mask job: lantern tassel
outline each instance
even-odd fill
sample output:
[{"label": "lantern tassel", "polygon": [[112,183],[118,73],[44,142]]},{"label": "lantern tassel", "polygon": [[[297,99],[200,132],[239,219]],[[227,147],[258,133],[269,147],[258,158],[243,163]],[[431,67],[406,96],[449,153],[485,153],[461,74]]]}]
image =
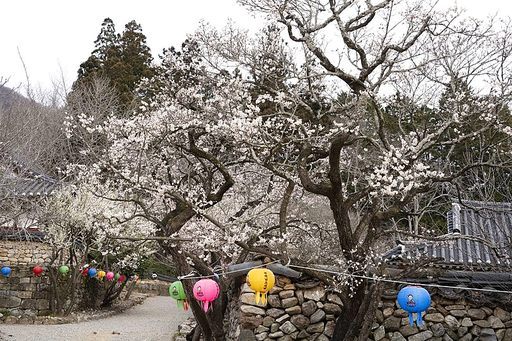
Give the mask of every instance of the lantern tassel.
[{"label": "lantern tassel", "polygon": [[417,315],[417,321],[416,321],[418,326],[419,326],[423,325],[424,321],[423,323],[421,312],[418,312]]},{"label": "lantern tassel", "polygon": [[261,300],[262,304],[266,306],[267,304],[267,293],[263,292],[265,293],[262,293],[262,298]]},{"label": "lantern tassel", "polygon": [[185,312],[186,311],[188,311],[189,307],[188,301],[186,300],[184,300],[183,304]]},{"label": "lantern tassel", "polygon": [[183,309],[184,309],[183,302],[182,300],[177,300],[177,307]]},{"label": "lantern tassel", "polygon": [[207,301],[203,301],[203,309],[205,313],[208,311],[209,307],[209,302]]},{"label": "lantern tassel", "polygon": [[414,324],[414,320],[413,313],[411,312],[409,312],[409,322],[410,326],[413,326]]},{"label": "lantern tassel", "polygon": [[261,294],[260,292],[256,292],[255,295],[255,303],[258,304],[260,303],[261,299]]}]

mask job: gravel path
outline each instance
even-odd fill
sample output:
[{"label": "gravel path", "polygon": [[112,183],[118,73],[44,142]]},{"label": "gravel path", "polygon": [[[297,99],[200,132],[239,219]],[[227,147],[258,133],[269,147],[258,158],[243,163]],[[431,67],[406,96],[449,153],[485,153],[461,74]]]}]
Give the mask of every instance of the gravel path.
[{"label": "gravel path", "polygon": [[174,300],[169,297],[158,296],[147,298],[144,303],[117,315],[108,318],[72,324],[54,325],[0,325],[1,336],[7,341],[43,341],[64,340],[111,341],[109,340],[158,341],[162,340],[170,341],[172,336],[177,329],[178,324],[185,320],[190,314],[178,309]]}]

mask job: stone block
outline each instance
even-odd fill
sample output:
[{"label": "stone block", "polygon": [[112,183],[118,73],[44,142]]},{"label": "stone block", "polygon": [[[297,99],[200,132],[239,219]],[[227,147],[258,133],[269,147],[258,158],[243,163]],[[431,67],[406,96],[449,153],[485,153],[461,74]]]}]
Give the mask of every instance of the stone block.
[{"label": "stone block", "polygon": [[294,284],[293,283],[289,283],[289,284],[284,285],[283,290],[295,290],[296,288]]},{"label": "stone block", "polygon": [[281,302],[282,307],[284,308],[288,308],[294,306],[298,304],[298,300],[296,297],[292,297],[290,298],[282,299]]},{"label": "stone block", "polygon": [[485,320],[475,320],[477,321],[473,321],[473,323],[481,328],[489,328],[491,327],[491,323],[489,321]]},{"label": "stone block", "polygon": [[338,295],[334,294],[328,294],[327,297],[327,301],[333,303],[337,304],[341,306],[343,305],[341,299]]},{"label": "stone block", "polygon": [[442,323],[434,323],[430,328],[430,329],[432,332],[434,337],[440,337],[444,335],[445,333],[445,329]]},{"label": "stone block", "polygon": [[432,339],[433,334],[431,331],[427,330],[419,333],[408,338],[408,341],[425,341],[430,339],[431,337]]},{"label": "stone block", "polygon": [[5,297],[0,297],[0,308],[12,308],[20,306],[22,300],[20,298],[13,296],[3,296]]},{"label": "stone block", "polygon": [[447,315],[444,319],[445,323],[447,324],[449,328],[454,329],[458,328],[460,325],[459,321],[455,317],[451,315]]},{"label": "stone block", "polygon": [[385,331],[384,326],[379,326],[373,333],[373,337],[375,341],[379,341],[385,337]]},{"label": "stone block", "polygon": [[311,316],[317,309],[316,303],[313,301],[305,301],[301,306],[302,311],[305,316]]},{"label": "stone block", "polygon": [[286,334],[290,334],[296,331],[297,331],[297,327],[291,322],[289,321],[287,321],[281,325],[279,329],[285,333]]},{"label": "stone block", "polygon": [[295,296],[295,292],[292,290],[284,290],[280,292],[279,293],[279,297],[282,299],[290,298]]},{"label": "stone block", "polygon": [[268,298],[268,302],[270,306],[276,308],[280,308],[281,306],[281,300],[280,300],[278,295],[269,295]]},{"label": "stone block", "polygon": [[411,326],[408,324],[399,329],[399,331],[403,336],[407,337],[415,334],[419,332],[419,330],[416,325]]},{"label": "stone block", "polygon": [[296,326],[299,330],[303,330],[305,329],[309,326],[310,322],[309,318],[301,314],[293,316],[292,316],[290,320],[292,324]]},{"label": "stone block", "polygon": [[463,318],[461,322],[461,326],[466,327],[472,327],[473,325],[473,323],[469,317],[464,317],[466,318]]},{"label": "stone block", "polygon": [[268,337],[272,339],[276,339],[285,335],[284,334],[282,331],[278,331],[273,333],[268,334]]},{"label": "stone block", "polygon": [[332,314],[337,315],[341,314],[341,308],[339,305],[332,303],[325,303],[323,309],[327,314]]},{"label": "stone block", "polygon": [[271,308],[266,311],[266,315],[270,316],[274,318],[276,318],[285,314],[285,311],[283,309]]},{"label": "stone block", "polygon": [[255,300],[255,294],[251,293],[243,293],[240,298],[240,299],[243,304],[257,306],[261,307],[265,307],[266,305],[261,302],[260,303],[256,303]]},{"label": "stone block", "polygon": [[336,323],[335,321],[330,321],[326,322],[323,333],[330,338],[333,336],[334,331]]},{"label": "stone block", "polygon": [[36,309],[39,310],[48,310],[49,308],[49,301],[45,299],[38,299],[36,305]]},{"label": "stone block", "polygon": [[19,279],[19,283],[25,284],[29,284],[31,281],[31,279],[26,277],[21,278]]},{"label": "stone block", "polygon": [[266,327],[270,327],[275,320],[274,318],[269,316],[265,316],[263,319],[262,325]]},{"label": "stone block", "polygon": [[468,316],[473,320],[482,320],[486,318],[486,314],[484,310],[480,309],[469,309],[468,312]]},{"label": "stone block", "polygon": [[277,324],[278,323],[281,323],[289,319],[290,317],[290,315],[286,314],[276,319]]},{"label": "stone block", "polygon": [[492,328],[497,329],[505,328],[505,326],[503,322],[497,317],[493,315],[492,315],[488,317],[488,320]]},{"label": "stone block", "polygon": [[398,332],[394,332],[391,336],[390,341],[407,341],[403,335]]},{"label": "stone block", "polygon": [[312,323],[316,323],[322,321],[325,317],[326,315],[324,311],[320,309],[319,309],[316,311],[310,317],[311,324]]},{"label": "stone block", "polygon": [[319,301],[324,299],[325,297],[325,289],[321,286],[317,286],[317,287],[310,289],[308,289],[304,290],[304,298],[310,300]]},{"label": "stone block", "polygon": [[37,304],[37,300],[33,299],[24,299],[21,304],[21,308],[26,309],[36,309]]},{"label": "stone block", "polygon": [[247,329],[254,329],[261,325],[263,322],[263,318],[259,316],[244,315],[240,315],[240,324],[242,328]]},{"label": "stone block", "polygon": [[245,314],[256,315],[260,315],[264,316],[265,314],[265,310],[256,306],[246,305],[245,304],[240,307],[241,312]]},{"label": "stone block", "polygon": [[426,314],[424,318],[424,320],[428,322],[432,322],[437,323],[442,322],[445,320],[444,316],[440,313],[433,313],[431,314]]},{"label": "stone block", "polygon": [[387,318],[383,323],[384,326],[386,330],[386,332],[394,332],[399,330],[401,325],[401,319],[396,317],[392,317],[394,316]]},{"label": "stone block", "polygon": [[296,315],[301,313],[301,307],[299,306],[291,306],[293,307],[286,308],[285,311],[287,314],[292,315]]},{"label": "stone block", "polygon": [[295,292],[295,296],[296,296],[300,305],[302,305],[304,302],[304,294],[302,290],[296,290]]},{"label": "stone block", "polygon": [[31,291],[20,291],[17,293],[17,297],[22,298],[20,299],[25,299],[32,298],[33,294],[33,292]]},{"label": "stone block", "polygon": [[511,316],[509,312],[502,309],[503,308],[498,307],[496,309],[495,307],[493,314],[503,322],[506,322],[510,320],[511,318]]},{"label": "stone block", "polygon": [[466,316],[467,312],[466,310],[451,310],[449,313],[454,316],[459,318],[462,317]]},{"label": "stone block", "polygon": [[306,328],[307,332],[312,334],[317,333],[322,333],[324,330],[324,323],[322,322],[317,322],[319,323],[312,324]]}]

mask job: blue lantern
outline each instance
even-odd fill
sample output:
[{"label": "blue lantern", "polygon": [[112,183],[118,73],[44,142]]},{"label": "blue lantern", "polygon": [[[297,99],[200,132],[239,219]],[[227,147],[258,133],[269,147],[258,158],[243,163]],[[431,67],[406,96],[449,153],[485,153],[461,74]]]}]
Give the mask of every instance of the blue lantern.
[{"label": "blue lantern", "polygon": [[6,266],[2,267],[0,271],[1,271],[1,274],[5,277],[9,277],[9,275],[10,275],[12,271],[10,267]]},{"label": "blue lantern", "polygon": [[97,273],[97,272],[96,268],[89,268],[88,271],[88,276],[91,278],[95,277]]},{"label": "blue lantern", "polygon": [[431,303],[431,298],[429,292],[425,289],[421,287],[415,286],[407,286],[400,290],[397,297],[398,302],[401,308],[409,313],[409,322],[412,327],[414,323],[413,313],[417,313],[417,318],[416,322],[418,326],[423,324],[421,313],[427,310]]}]

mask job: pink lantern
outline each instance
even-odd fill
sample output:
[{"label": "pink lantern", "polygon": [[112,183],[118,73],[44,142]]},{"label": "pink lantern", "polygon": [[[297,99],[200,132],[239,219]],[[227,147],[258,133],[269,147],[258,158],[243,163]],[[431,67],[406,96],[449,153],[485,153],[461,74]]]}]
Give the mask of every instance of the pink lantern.
[{"label": "pink lantern", "polygon": [[197,300],[202,302],[204,312],[207,312],[209,308],[211,302],[218,298],[220,292],[220,288],[217,282],[211,279],[202,279],[195,283],[193,290],[194,295]]},{"label": "pink lantern", "polygon": [[114,273],[109,271],[110,272],[107,272],[106,276],[105,276],[107,280],[108,281],[114,280],[113,279],[114,277]]}]

